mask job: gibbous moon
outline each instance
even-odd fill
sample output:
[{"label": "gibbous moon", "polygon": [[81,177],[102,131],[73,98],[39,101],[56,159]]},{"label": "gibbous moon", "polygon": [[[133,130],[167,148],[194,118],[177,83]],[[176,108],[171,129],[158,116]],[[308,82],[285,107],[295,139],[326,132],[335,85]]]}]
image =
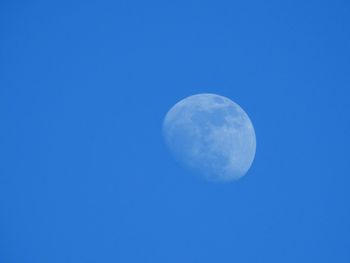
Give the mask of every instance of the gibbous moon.
[{"label": "gibbous moon", "polygon": [[228,98],[214,94],[197,94],[186,98],[180,101],[173,106],[166,115],[163,124],[163,134],[167,145],[178,161],[197,174],[202,176],[211,181],[233,181],[238,179],[245,175],[251,166],[254,159],[256,148],[256,138],[254,128],[250,119],[243,109],[237,104]]}]

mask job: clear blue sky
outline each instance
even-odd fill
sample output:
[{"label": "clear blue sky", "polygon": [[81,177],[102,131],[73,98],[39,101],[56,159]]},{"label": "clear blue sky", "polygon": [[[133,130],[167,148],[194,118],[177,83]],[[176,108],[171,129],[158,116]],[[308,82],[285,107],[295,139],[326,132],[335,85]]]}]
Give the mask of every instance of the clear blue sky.
[{"label": "clear blue sky", "polygon": [[[350,1],[107,1],[2,1],[0,7],[0,263],[116,263],[197,263],[241,263],[350,262],[350,170],[349,166],[350,128]],[[209,183],[194,176],[177,165],[165,147],[161,134],[161,126],[164,115],[175,102],[187,96],[203,92],[218,93],[237,102],[247,111],[255,126],[257,138],[257,152],[255,162],[247,175],[237,183],[221,184]]]}]

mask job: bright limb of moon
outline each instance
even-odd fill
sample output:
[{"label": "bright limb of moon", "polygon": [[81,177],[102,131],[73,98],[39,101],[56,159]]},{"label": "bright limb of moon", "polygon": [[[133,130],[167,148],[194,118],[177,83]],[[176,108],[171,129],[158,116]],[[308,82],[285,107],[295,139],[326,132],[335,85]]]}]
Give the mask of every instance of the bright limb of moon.
[{"label": "bright limb of moon", "polygon": [[203,176],[211,181],[233,181],[238,179],[245,175],[251,166],[254,159],[256,148],[256,138],[254,128],[250,119],[243,109],[237,104],[228,98],[214,94],[197,94],[186,98],[178,102],[168,111],[163,122],[163,133],[167,145],[178,161],[196,173]]}]

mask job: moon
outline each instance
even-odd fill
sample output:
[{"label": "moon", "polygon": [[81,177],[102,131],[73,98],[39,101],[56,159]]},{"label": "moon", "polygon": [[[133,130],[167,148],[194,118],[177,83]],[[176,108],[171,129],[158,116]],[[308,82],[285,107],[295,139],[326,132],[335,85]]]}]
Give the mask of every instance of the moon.
[{"label": "moon", "polygon": [[252,123],[246,112],[237,104],[228,98],[220,95],[204,93],[190,96],[176,103],[167,113],[164,119],[162,130],[166,143],[176,160],[195,173],[202,176],[210,181],[219,181],[224,182],[237,180],[244,176],[252,165],[255,156],[256,148],[256,138],[254,128]]}]

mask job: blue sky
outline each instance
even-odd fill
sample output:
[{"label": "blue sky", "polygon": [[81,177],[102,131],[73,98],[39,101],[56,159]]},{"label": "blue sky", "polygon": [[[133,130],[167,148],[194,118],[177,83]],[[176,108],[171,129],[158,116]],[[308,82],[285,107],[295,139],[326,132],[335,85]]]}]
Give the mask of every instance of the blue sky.
[{"label": "blue sky", "polygon": [[[349,153],[350,15],[349,1],[101,1],[1,1],[0,9],[0,263],[117,262],[170,262],[231,262],[285,262],[350,262],[350,184]],[[162,119],[171,106],[184,97],[202,92],[217,93],[230,98],[242,106],[254,123],[257,139],[257,151],[255,161],[249,173],[238,182],[226,184],[209,183],[194,176],[176,164],[166,148],[161,135]]]}]

